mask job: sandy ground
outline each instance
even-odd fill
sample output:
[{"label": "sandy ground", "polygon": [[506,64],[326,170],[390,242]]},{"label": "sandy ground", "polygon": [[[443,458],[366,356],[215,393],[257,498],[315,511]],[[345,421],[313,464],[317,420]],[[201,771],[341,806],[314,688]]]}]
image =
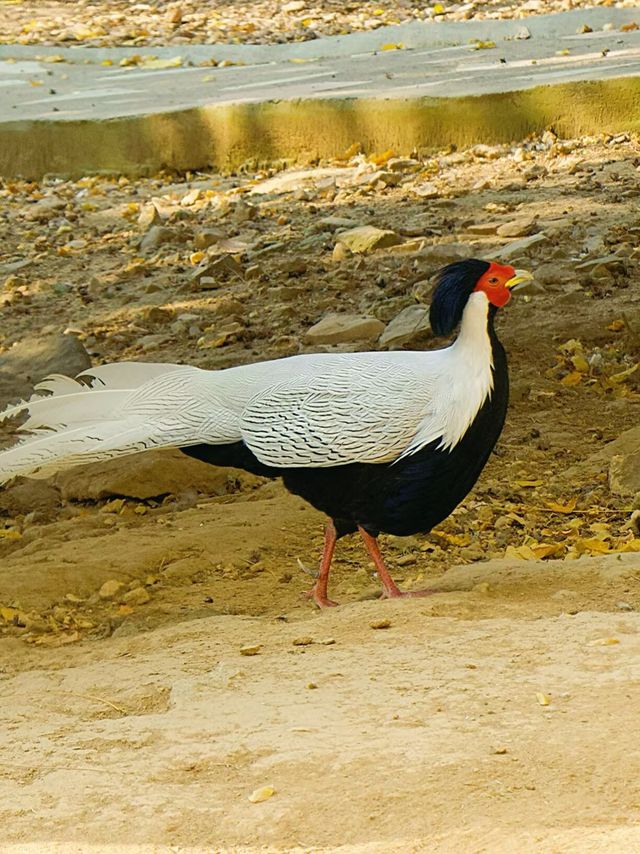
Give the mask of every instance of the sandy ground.
[{"label": "sandy ground", "polygon": [[[300,175],[162,176],[138,183],[114,178],[1,186],[3,295],[0,358],[34,335],[73,329],[97,363],[116,358],[182,360],[210,368],[311,349],[304,332],[329,310],[371,313],[385,322],[429,293],[426,271],[437,266],[431,254],[455,241],[471,254],[506,251],[514,238],[497,234],[496,225],[531,219],[530,230],[546,236],[519,259],[538,273],[543,290],[513,302],[500,317],[500,334],[510,354],[514,396],[506,429],[481,481],[460,510],[428,537],[381,538],[393,575],[408,588],[431,584],[444,592],[423,600],[380,603],[373,571],[356,540],[340,542],[330,592],[343,606],[320,614],[303,598],[322,540],[322,517],[274,483],[232,477],[224,494],[182,494],[112,503],[40,493],[38,510],[16,492],[4,492],[0,522],[0,851],[173,851],[398,853],[403,852],[626,852],[640,848],[637,735],[640,554],[630,519],[634,499],[610,491],[606,465],[588,461],[638,420],[637,336],[638,144],[633,138],[557,141],[549,138],[509,147],[446,153],[400,168],[396,187],[374,177],[389,166],[389,153],[372,162],[357,157]],[[317,224],[330,215],[395,229],[405,245],[363,256],[335,255],[333,234]],[[190,276],[201,260],[198,235],[214,228],[243,273],[229,276],[212,292],[192,287]],[[138,219],[154,199],[167,239],[142,252]],[[141,594],[133,603],[98,593],[111,580]],[[275,793],[257,804],[248,797],[265,786]]]}]

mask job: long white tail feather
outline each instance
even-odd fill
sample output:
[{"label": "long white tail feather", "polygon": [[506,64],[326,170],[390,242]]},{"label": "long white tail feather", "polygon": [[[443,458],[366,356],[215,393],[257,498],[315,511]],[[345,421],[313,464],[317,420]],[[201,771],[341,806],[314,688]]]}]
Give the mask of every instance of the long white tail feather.
[{"label": "long white tail feather", "polygon": [[48,377],[36,386],[39,394],[8,408],[0,414],[0,421],[28,412],[29,417],[19,429],[26,437],[20,442],[0,454],[0,484],[17,476],[46,477],[61,469],[135,453],[147,449],[194,445],[203,442],[222,444],[237,441],[239,437],[236,414],[217,390],[216,373],[184,366],[120,363],[89,370],[75,379],[59,376]]}]

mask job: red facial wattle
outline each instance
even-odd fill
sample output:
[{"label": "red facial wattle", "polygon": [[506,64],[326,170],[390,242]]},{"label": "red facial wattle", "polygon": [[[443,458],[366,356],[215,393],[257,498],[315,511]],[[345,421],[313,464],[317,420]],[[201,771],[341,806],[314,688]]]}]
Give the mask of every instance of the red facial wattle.
[{"label": "red facial wattle", "polygon": [[487,297],[490,303],[497,307],[502,307],[510,300],[511,296],[507,283],[516,276],[516,272],[513,267],[506,265],[502,265],[492,262],[488,269],[478,281],[474,291],[482,291]]}]

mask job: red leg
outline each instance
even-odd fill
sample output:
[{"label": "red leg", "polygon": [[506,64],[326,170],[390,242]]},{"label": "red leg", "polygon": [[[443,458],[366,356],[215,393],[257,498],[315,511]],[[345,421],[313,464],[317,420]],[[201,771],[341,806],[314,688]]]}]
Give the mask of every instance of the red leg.
[{"label": "red leg", "polygon": [[329,522],[326,527],[325,532],[323,553],[320,564],[319,575],[314,585],[307,593],[308,598],[312,598],[319,608],[336,606],[337,603],[329,599],[327,595],[329,574],[333,555],[337,539],[337,533],[333,522]]},{"label": "red leg", "polygon": [[414,597],[431,595],[437,591],[427,589],[416,591],[402,591],[395,583],[386,567],[377,542],[376,538],[366,532],[360,525],[358,528],[368,552],[374,562],[382,587],[382,598]]}]

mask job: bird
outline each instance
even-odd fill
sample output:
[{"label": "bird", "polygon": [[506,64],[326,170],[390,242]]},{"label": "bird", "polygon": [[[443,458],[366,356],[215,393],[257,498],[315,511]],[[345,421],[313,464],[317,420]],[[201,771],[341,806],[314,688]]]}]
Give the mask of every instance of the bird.
[{"label": "bird", "polygon": [[507,411],[509,386],[507,356],[493,326],[497,311],[509,301],[513,289],[533,278],[531,273],[492,261],[469,258],[449,264],[438,271],[428,314],[434,335],[450,338],[459,326],[454,342],[435,350],[303,354],[212,371],[178,364],[118,362],[90,368],[74,378],[54,374],[37,384],[31,398],[9,406],[0,415],[0,421],[28,415],[18,429],[22,441],[0,452],[0,485],[18,476],[44,477],[73,466],[160,448],[179,448],[187,455],[217,466],[232,466],[266,477],[281,477],[286,488],[328,516],[318,574],[308,596],[320,608],[337,604],[327,596],[330,568],[337,540],[358,531],[376,570],[384,598],[427,595],[433,590],[401,590],[391,577],[377,542],[380,532],[400,536],[427,533],[449,515],[474,486],[502,431]]}]

